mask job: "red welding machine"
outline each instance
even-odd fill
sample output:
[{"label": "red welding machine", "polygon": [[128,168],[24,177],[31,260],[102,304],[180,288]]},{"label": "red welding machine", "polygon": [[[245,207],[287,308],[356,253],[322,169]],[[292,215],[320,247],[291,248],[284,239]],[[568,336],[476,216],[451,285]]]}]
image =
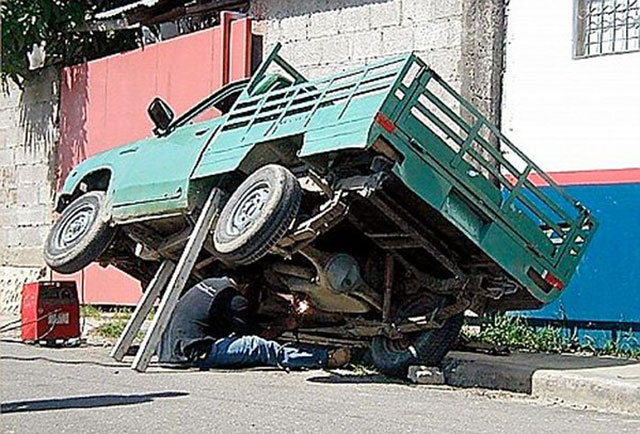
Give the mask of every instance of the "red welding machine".
[{"label": "red welding machine", "polygon": [[23,285],[22,294],[21,317],[22,324],[21,329],[22,341],[31,342],[62,343],[80,337],[79,304],[75,281],[50,281],[48,282],[39,282],[27,283]]}]

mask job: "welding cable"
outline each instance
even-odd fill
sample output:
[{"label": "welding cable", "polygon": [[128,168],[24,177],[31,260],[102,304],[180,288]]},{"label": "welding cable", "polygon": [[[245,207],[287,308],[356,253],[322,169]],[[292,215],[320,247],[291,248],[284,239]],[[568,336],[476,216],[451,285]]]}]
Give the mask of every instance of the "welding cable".
[{"label": "welding cable", "polygon": [[36,336],[36,341],[39,341],[43,339],[51,333],[56,326],[57,324],[55,321],[51,323],[49,329],[41,336]]},{"label": "welding cable", "polygon": [[11,321],[1,326],[0,327],[0,332],[6,327],[12,325],[21,321],[21,318],[19,318],[19,319]]},{"label": "welding cable", "polygon": [[[10,331],[20,328],[25,325],[31,324],[39,321],[47,317],[52,314],[62,311],[62,307],[51,311],[39,317],[34,320],[23,323],[7,328],[6,327],[10,326],[15,323],[21,321],[20,319],[8,322],[0,327],[0,333],[4,333]],[[55,323],[52,325],[56,325]]]}]

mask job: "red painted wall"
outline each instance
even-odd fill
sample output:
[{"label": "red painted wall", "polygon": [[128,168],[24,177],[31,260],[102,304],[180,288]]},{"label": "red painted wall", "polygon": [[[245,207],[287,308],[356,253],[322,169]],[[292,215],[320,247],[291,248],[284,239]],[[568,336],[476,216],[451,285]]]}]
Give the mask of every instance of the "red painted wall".
[{"label": "red painted wall", "polygon": [[[102,151],[151,135],[152,124],[145,111],[154,97],[159,96],[169,103],[177,115],[229,81],[249,77],[251,70],[251,21],[237,14],[222,12],[220,25],[215,27],[148,46],[141,49],[65,68],[62,73],[60,95],[60,140],[57,149],[56,181],[59,189],[72,168],[81,161]],[[142,289],[137,281],[113,268],[104,269],[94,263],[82,272],[71,276],[58,275],[54,278],[77,280],[81,302],[100,304],[136,304]]]}]

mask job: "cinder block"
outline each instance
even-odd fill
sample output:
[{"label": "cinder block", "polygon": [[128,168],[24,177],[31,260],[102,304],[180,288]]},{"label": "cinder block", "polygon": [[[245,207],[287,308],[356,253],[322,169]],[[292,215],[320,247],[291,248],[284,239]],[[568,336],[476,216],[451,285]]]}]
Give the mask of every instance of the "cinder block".
[{"label": "cinder block", "polygon": [[0,204],[7,206],[15,206],[17,203],[17,189],[13,186],[7,185],[3,185],[5,186],[0,186]]},{"label": "cinder block", "polygon": [[[0,201],[1,206],[0,209],[0,228],[5,228],[10,227],[14,224],[15,220],[15,213],[14,209],[4,202]],[[1,195],[1,190],[0,193]]]},{"label": "cinder block", "polygon": [[16,232],[19,234],[19,241],[18,245],[25,247],[40,247],[43,245],[44,239],[42,236],[42,232],[38,226],[31,226],[27,227],[22,227],[18,228]]},{"label": "cinder block", "polygon": [[19,114],[19,109],[16,105],[16,107],[8,107],[4,109],[0,110],[0,128],[14,128],[18,126],[20,117]]},{"label": "cinder block", "polygon": [[351,58],[355,60],[360,60],[374,58],[380,55],[382,48],[382,30],[371,30],[366,32],[361,32],[353,34],[350,38],[351,46]]},{"label": "cinder block", "polygon": [[25,166],[19,166],[17,169],[17,179],[19,184],[35,184],[44,183],[48,182],[49,170],[48,165],[40,163],[40,164],[29,165]]},{"label": "cinder block", "polygon": [[12,165],[13,166],[0,166],[0,186],[6,187],[11,186],[15,187],[17,179],[17,170],[16,166]]},{"label": "cinder block", "polygon": [[350,35],[335,35],[337,36],[327,37],[322,39],[322,63],[330,64],[344,63],[350,61]]},{"label": "cinder block", "polygon": [[414,28],[415,42],[414,49],[417,51],[423,51],[444,48],[456,47],[462,45],[462,22],[460,17],[449,17],[421,24],[416,24]]},{"label": "cinder block", "polygon": [[[434,18],[434,0],[403,0],[402,5],[402,15],[405,20],[416,22],[423,22],[431,20]],[[458,0],[451,0],[456,1]]]},{"label": "cinder block", "polygon": [[13,150],[9,149],[0,149],[0,166],[13,166],[15,163]]},{"label": "cinder block", "polygon": [[17,208],[16,215],[16,221],[15,223],[17,227],[36,226],[50,223],[50,212],[47,206],[43,205],[35,205],[30,207]]},{"label": "cinder block", "polygon": [[444,374],[440,368],[436,367],[421,366],[415,365],[417,366],[410,366],[408,372],[408,379],[414,383],[420,384],[433,385],[441,385],[445,384],[445,379]]},{"label": "cinder block", "polygon": [[6,241],[6,247],[13,247],[21,245],[21,232],[15,227],[11,227],[7,228],[3,228],[4,237]]},{"label": "cinder block", "polygon": [[338,33],[350,33],[366,31],[370,28],[371,16],[371,8],[367,5],[356,5],[352,6],[347,6],[340,10],[338,17]]},{"label": "cinder block", "polygon": [[309,65],[316,65],[320,63],[322,59],[322,51],[324,48],[323,39],[316,39],[309,41],[293,41],[283,44],[281,55],[297,67]]},{"label": "cinder block", "polygon": [[414,31],[413,27],[388,27],[382,30],[382,48],[381,52],[382,56],[408,52],[413,50],[414,38]]},{"label": "cinder block", "polygon": [[340,9],[336,8],[337,9],[319,11],[315,12],[310,15],[307,30],[307,37],[310,39],[334,35],[338,34],[338,28],[337,24],[338,22]]},{"label": "cinder block", "polygon": [[[472,0],[449,0],[445,1],[437,0],[430,0],[433,6],[433,18],[440,18],[458,15],[461,15],[463,11],[463,3],[466,1],[474,1]],[[416,0],[421,1],[423,0]]]},{"label": "cinder block", "polygon": [[38,204],[39,200],[38,193],[38,186],[20,186],[17,190],[17,197],[18,205],[29,205]]},{"label": "cinder block", "polygon": [[462,15],[462,10],[463,2],[469,0],[449,0],[445,1],[439,0],[403,0],[402,5],[402,14],[403,20],[419,23],[428,22],[439,18],[448,17],[455,15]]},{"label": "cinder block", "polygon": [[14,161],[16,165],[49,164],[49,151],[47,146],[42,145],[34,147],[30,146],[20,146],[13,148]]},{"label": "cinder block", "polygon": [[7,88],[0,91],[0,111],[9,108],[17,107],[19,104],[21,96],[21,92],[17,85],[13,81],[9,79],[7,82]]},{"label": "cinder block", "polygon": [[391,26],[400,26],[402,19],[401,8],[402,2],[399,0],[388,1],[390,2],[378,3],[371,3],[371,17],[370,26],[372,29]]},{"label": "cinder block", "polygon": [[286,41],[290,41],[303,40],[307,38],[307,29],[310,20],[308,15],[295,15],[288,17],[282,18],[279,23],[279,30],[281,34],[281,38]]},{"label": "cinder block", "polygon": [[312,79],[324,77],[337,71],[337,65],[306,65],[308,66],[303,66],[299,68],[300,72],[306,77]]},{"label": "cinder block", "polygon": [[[5,125],[0,128],[0,144],[2,145],[2,149],[12,149],[24,145],[24,138],[25,134],[23,129],[17,126],[17,123],[9,126]],[[1,121],[4,115],[0,112],[0,119]]]},{"label": "cinder block", "polygon": [[[461,53],[463,49],[460,47],[451,47],[447,48],[442,48],[434,50],[417,52],[418,55],[432,68],[442,77],[453,86],[452,82],[459,82],[460,78]],[[453,87],[459,90],[459,87]]]},{"label": "cinder block", "polygon": [[42,246],[32,247],[19,247],[12,249],[11,254],[11,265],[18,266],[27,266],[40,267],[45,266],[42,250]]}]

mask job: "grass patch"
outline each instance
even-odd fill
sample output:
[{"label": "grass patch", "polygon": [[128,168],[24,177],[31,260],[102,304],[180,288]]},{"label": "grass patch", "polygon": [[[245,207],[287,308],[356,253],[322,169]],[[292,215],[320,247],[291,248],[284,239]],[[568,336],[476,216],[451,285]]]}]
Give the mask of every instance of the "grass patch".
[{"label": "grass patch", "polygon": [[[92,333],[98,336],[109,339],[117,339],[122,333],[128,321],[134,312],[129,308],[120,308],[113,310],[111,314],[106,314],[102,312],[102,317],[106,321],[94,329]],[[146,317],[146,321],[152,320],[156,310],[154,307]],[[136,336],[136,340],[141,340],[144,336],[143,332],[139,331]]]},{"label": "grass patch", "polygon": [[602,348],[598,348],[592,338],[587,336],[585,339],[587,343],[583,348],[597,355],[607,355],[626,358],[631,358],[640,360],[640,343],[630,330],[627,332],[619,333],[616,340],[608,340]]},{"label": "grass patch", "polygon": [[125,309],[118,309],[112,314],[114,315],[105,322],[97,327],[94,332],[97,335],[106,338],[118,338],[123,331],[128,321],[132,314],[131,310]]},{"label": "grass patch", "polygon": [[575,348],[576,343],[565,336],[562,329],[546,326],[542,328],[536,328],[527,324],[526,320],[518,316],[500,315],[496,315],[489,324],[484,324],[479,334],[475,336],[475,340],[494,345],[506,346],[511,349],[525,350],[539,352],[556,353],[565,352]]},{"label": "grass patch", "polygon": [[80,313],[82,317],[89,318],[93,318],[98,319],[102,318],[103,313],[100,309],[95,306],[91,305],[82,305],[80,309]]},{"label": "grass patch", "polygon": [[606,355],[627,358],[640,359],[640,343],[630,332],[624,333],[619,333],[616,339],[607,341],[605,345],[599,348],[595,345],[595,341],[586,336],[587,344],[581,344],[576,330],[569,332],[565,329],[551,326],[535,327],[529,324],[526,319],[518,316],[500,314],[493,317],[490,322],[484,324],[478,334],[470,337],[471,339],[493,345],[505,346],[511,349],[525,351],[549,353],[584,352],[596,355]]},{"label": "grass patch", "polygon": [[120,336],[124,329],[126,325],[126,320],[122,320],[113,320],[102,324],[98,326],[95,330],[95,334],[102,337],[107,338],[112,338],[116,339]]}]

